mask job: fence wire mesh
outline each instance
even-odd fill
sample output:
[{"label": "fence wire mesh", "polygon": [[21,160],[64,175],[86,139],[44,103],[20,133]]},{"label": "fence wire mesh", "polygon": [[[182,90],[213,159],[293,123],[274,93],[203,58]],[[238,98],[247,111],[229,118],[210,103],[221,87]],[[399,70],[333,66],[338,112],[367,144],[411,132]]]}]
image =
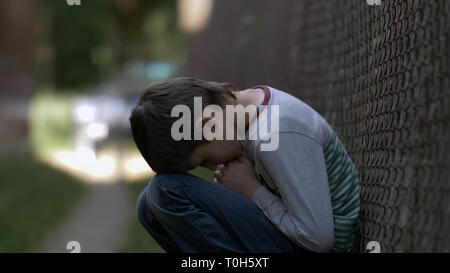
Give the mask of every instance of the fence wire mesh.
[{"label": "fence wire mesh", "polygon": [[449,201],[450,183],[450,58],[448,50],[450,46],[450,0],[383,0],[380,6],[369,6],[365,0],[352,0],[254,1],[216,1],[209,27],[191,40],[191,58],[188,65],[189,75],[219,81],[231,81],[242,88],[264,83],[292,93],[309,104],[325,117],[335,130],[355,163],[361,179],[361,211],[359,223],[359,250],[364,252],[369,241],[379,241],[382,252],[450,252],[450,205]]}]

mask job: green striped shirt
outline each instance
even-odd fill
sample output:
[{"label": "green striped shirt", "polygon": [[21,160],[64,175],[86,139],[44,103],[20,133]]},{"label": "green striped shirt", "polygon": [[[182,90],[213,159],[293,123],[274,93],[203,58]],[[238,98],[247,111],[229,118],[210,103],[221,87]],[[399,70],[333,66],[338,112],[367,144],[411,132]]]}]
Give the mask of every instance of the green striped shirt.
[{"label": "green striped shirt", "polygon": [[324,150],[327,171],[331,197],[334,221],[335,242],[332,248],[332,252],[348,252],[354,250],[356,230],[356,222],[360,209],[360,200],[359,191],[360,193],[359,181],[356,169],[344,146],[333,131],[331,137]]}]

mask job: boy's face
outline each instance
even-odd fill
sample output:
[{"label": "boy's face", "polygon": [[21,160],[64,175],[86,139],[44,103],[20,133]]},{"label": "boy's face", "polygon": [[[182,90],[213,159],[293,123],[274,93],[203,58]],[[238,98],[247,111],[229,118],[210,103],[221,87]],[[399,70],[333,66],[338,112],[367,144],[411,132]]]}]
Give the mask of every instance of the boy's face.
[{"label": "boy's face", "polygon": [[[185,165],[187,170],[192,169],[198,166],[202,166],[212,170],[216,169],[217,165],[226,163],[234,160],[238,158],[243,154],[241,146],[237,140],[236,122],[237,118],[231,120],[227,120],[226,109],[222,109],[224,113],[221,120],[219,120],[211,116],[204,116],[196,122],[197,125],[201,124],[202,129],[205,123],[212,119],[215,125],[219,126],[223,129],[222,134],[223,132],[222,140],[213,140],[205,144],[198,146],[189,157]],[[234,136],[233,140],[226,140],[226,132],[232,127],[234,127]],[[234,105],[234,101],[230,99],[229,104]]]},{"label": "boy's face", "polygon": [[186,169],[188,170],[200,166],[205,167],[212,170],[215,170],[218,164],[224,164],[228,162],[238,158],[242,155],[242,150],[241,146],[237,140],[213,140],[205,144],[201,145],[195,149],[193,153],[189,157],[186,163]]}]

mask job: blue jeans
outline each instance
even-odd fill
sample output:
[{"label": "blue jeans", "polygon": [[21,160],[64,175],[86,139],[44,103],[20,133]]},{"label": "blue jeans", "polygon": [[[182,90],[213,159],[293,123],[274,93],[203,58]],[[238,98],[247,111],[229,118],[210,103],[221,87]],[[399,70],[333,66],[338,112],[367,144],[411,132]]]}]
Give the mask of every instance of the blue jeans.
[{"label": "blue jeans", "polygon": [[239,194],[219,185],[187,173],[185,174],[156,174],[140,195],[137,202],[137,211],[140,222],[161,247],[167,252],[200,253],[223,252],[254,253],[287,253],[304,252],[305,250],[292,242],[275,227],[254,202]]}]

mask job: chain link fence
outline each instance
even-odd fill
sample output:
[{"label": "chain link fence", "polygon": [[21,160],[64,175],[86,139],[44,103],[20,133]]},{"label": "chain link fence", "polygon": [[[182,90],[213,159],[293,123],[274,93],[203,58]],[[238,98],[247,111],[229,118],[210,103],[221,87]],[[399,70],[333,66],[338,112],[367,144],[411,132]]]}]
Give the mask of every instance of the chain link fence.
[{"label": "chain link fence", "polygon": [[369,6],[365,0],[317,0],[285,1],[253,0],[243,1],[216,1],[208,27],[201,33],[192,37],[190,43],[191,57],[188,63],[188,75],[214,81],[230,81],[243,89],[258,84],[267,84],[294,94],[320,112],[334,128],[357,167],[361,181],[361,211],[359,223],[359,250],[364,253],[370,240],[380,242],[382,252],[450,252],[450,205],[449,201],[450,181],[450,54],[450,0],[383,0],[380,6]]}]

